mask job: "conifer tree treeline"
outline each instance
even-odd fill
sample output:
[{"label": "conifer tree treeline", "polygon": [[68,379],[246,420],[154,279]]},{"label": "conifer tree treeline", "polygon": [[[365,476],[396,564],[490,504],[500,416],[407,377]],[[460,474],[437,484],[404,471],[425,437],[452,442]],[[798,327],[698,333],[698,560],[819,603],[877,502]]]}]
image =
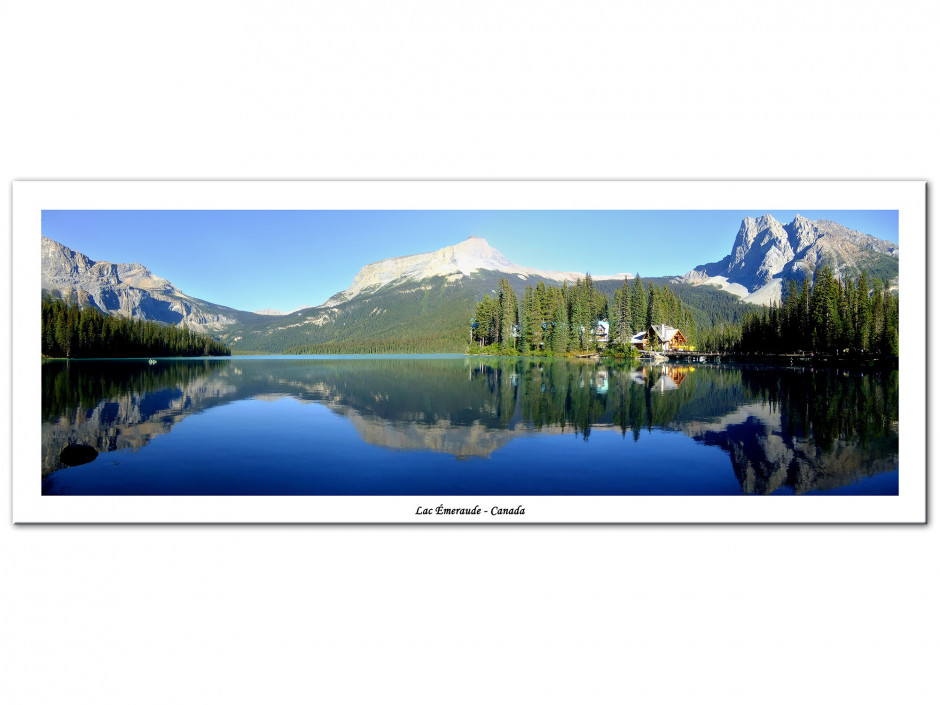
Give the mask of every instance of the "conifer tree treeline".
[{"label": "conifer tree treeline", "polygon": [[870,281],[866,271],[854,282],[836,279],[830,267],[826,266],[817,272],[814,284],[805,279],[800,289],[791,279],[784,290],[782,303],[765,307],[759,314],[749,314],[742,323],[738,351],[749,353],[796,353],[800,352],[871,354],[897,356],[899,347],[899,299],[891,292],[888,279]]},{"label": "conifer tree treeline", "polygon": [[42,302],[42,355],[50,357],[77,358],[101,357],[182,356],[217,356],[230,355],[229,348],[208,336],[187,330],[150,321],[133,320],[104,314],[93,307],[66,303],[60,299],[45,298]]},{"label": "conifer tree treeline", "polygon": [[597,321],[607,320],[610,324],[609,339],[614,346],[629,347],[629,339],[636,333],[662,323],[681,329],[690,341],[695,337],[695,323],[691,312],[677,295],[666,286],[645,286],[638,274],[631,283],[628,279],[609,297],[596,289],[589,273],[569,287],[566,281],[561,287],[548,286],[542,280],[534,287],[526,286],[520,305],[507,279],[501,279],[495,296],[485,295],[471,324],[471,342],[484,347],[494,345],[502,352],[515,352],[526,354],[537,351],[555,354],[581,350],[597,350]]},{"label": "conifer tree treeline", "polygon": [[486,295],[478,306],[471,332],[471,343],[496,347],[500,352],[526,354],[538,351],[553,354],[598,349],[596,322],[604,319],[610,322],[610,345],[628,347],[631,336],[661,322],[680,329],[695,349],[706,351],[778,354],[807,352],[897,356],[899,345],[899,305],[896,293],[892,292],[888,280],[872,279],[866,271],[855,281],[840,281],[827,265],[816,271],[814,282],[806,278],[800,287],[791,279],[784,287],[782,302],[745,315],[741,325],[723,322],[705,330],[698,330],[692,312],[668,286],[645,285],[638,274],[607,296],[597,290],[589,274],[572,285],[548,286],[542,281],[526,288],[520,305],[507,280],[502,278],[495,296]]}]

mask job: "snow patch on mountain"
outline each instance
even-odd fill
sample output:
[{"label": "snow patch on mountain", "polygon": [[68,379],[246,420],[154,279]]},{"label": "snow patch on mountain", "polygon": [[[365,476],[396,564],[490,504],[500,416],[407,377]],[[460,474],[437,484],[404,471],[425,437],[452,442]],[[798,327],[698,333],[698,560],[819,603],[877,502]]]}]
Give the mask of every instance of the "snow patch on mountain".
[{"label": "snow patch on mountain", "polygon": [[[433,252],[390,258],[364,266],[355,277],[349,287],[333,296],[321,306],[334,306],[349,300],[364,292],[372,292],[390,284],[411,281],[418,282],[437,277],[443,277],[452,282],[479,271],[493,271],[529,278],[573,282],[585,275],[581,273],[537,269],[512,263],[500,252],[494,248],[483,238],[472,236],[462,242]],[[593,276],[594,280],[611,279],[623,279],[627,274]]]}]

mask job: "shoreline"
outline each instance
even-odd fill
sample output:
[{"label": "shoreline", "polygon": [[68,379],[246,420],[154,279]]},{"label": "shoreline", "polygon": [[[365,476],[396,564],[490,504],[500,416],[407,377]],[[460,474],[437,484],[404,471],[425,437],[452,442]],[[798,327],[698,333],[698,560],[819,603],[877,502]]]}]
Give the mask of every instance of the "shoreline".
[{"label": "shoreline", "polygon": [[[238,357],[281,357],[285,358],[302,357],[367,357],[449,355],[511,359],[531,359],[626,362],[630,361],[645,364],[681,364],[685,363],[706,364],[757,364],[791,368],[796,367],[819,367],[899,369],[899,357],[868,357],[813,354],[710,353],[706,361],[700,361],[696,355],[640,357],[605,355],[601,352],[581,352],[562,355],[539,355],[476,353],[360,353],[309,355],[299,355],[283,353],[254,353],[226,356],[174,356],[157,358],[162,360],[211,359],[232,359]],[[147,356],[115,357],[66,358],[42,356],[40,361],[49,362],[127,360],[148,360]]]}]

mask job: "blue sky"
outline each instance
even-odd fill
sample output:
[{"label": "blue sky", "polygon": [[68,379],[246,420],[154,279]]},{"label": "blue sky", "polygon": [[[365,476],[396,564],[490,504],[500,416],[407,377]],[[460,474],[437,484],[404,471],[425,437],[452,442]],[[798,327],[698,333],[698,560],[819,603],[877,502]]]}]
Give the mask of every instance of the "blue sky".
[{"label": "blue sky", "polygon": [[320,303],[348,286],[361,266],[390,257],[427,252],[458,243],[471,235],[482,237],[513,262],[538,268],[608,274],[627,272],[648,276],[680,275],[699,265],[719,260],[729,253],[742,218],[769,213],[785,224],[799,212],[810,220],[827,219],[892,242],[898,243],[898,211],[788,211],[755,209],[746,211],[184,211],[43,211],[42,234],[97,261],[140,262],[191,296],[243,310],[275,309],[285,311]]}]

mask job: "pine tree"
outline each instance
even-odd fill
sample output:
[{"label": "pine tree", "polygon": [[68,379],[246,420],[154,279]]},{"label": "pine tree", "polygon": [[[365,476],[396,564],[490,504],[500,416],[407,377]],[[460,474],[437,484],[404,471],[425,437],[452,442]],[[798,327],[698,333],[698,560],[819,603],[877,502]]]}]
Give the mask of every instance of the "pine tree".
[{"label": "pine tree", "polygon": [[597,349],[597,323],[601,315],[601,310],[604,298],[600,293],[596,291],[593,280],[589,273],[586,273],[583,283],[584,314],[585,318],[583,324],[585,330],[583,346],[586,349]]},{"label": "pine tree", "polygon": [[817,272],[810,299],[812,338],[812,350],[828,352],[832,350],[838,334],[838,311],[836,287],[831,268],[827,265]]},{"label": "pine tree", "polygon": [[535,288],[535,299],[539,309],[539,313],[540,321],[545,322],[550,321],[554,312],[554,302],[544,281],[540,280]]},{"label": "pine tree", "polygon": [[884,313],[883,294],[880,281],[876,280],[874,281],[870,305],[872,320],[869,336],[871,349],[879,352],[883,352],[884,333]]},{"label": "pine tree", "polygon": [[792,346],[798,337],[799,325],[799,295],[796,283],[793,279],[789,279],[784,295],[783,310],[783,320],[781,332],[784,346]]},{"label": "pine tree", "polygon": [[849,295],[849,291],[853,290],[852,284],[844,283],[841,280],[837,282],[838,298],[838,335],[837,350],[842,351],[850,347],[852,343],[852,333]]},{"label": "pine tree", "polygon": [[658,325],[664,322],[663,317],[662,308],[660,302],[660,294],[658,289],[653,284],[649,288],[645,323],[644,327],[647,329],[651,326]]},{"label": "pine tree", "polygon": [[571,288],[569,297],[570,303],[570,329],[572,337],[570,344],[577,347],[577,349],[582,350],[586,347],[585,342],[586,331],[585,324],[588,318],[587,307],[587,303],[585,300],[585,289],[582,279],[578,279],[573,287]]},{"label": "pine tree", "polygon": [[621,346],[628,345],[634,331],[633,328],[631,310],[630,306],[632,298],[627,278],[625,278],[621,287],[615,292],[614,309],[614,318],[611,328],[611,334],[610,338],[612,342],[616,339]]},{"label": "pine tree", "polygon": [[858,325],[858,309],[856,288],[855,284],[847,280],[845,283],[846,307],[846,314],[847,318],[844,322],[844,335],[846,347],[855,348]]},{"label": "pine tree", "polygon": [[569,347],[569,329],[567,310],[563,299],[559,299],[557,303],[553,318],[551,342],[552,352],[557,355],[561,355],[568,351]]},{"label": "pine tree", "polygon": [[637,272],[631,290],[631,306],[632,326],[635,333],[648,328],[646,324],[647,312],[647,296],[646,291],[639,274]]},{"label": "pine tree", "polygon": [[899,308],[897,304],[897,300],[891,293],[889,281],[885,279],[884,286],[885,289],[883,303],[884,313],[883,315],[884,321],[882,341],[882,349],[884,354],[896,356],[899,352]]},{"label": "pine tree", "polygon": [[497,342],[499,329],[498,301],[486,294],[478,306],[476,316],[476,328],[474,334],[474,338],[483,346]]},{"label": "pine tree", "polygon": [[522,338],[520,350],[527,353],[532,350],[540,350],[543,336],[541,310],[540,304],[536,298],[536,292],[531,286],[527,286],[524,294],[522,310]]},{"label": "pine tree", "polygon": [[502,348],[515,349],[515,333],[519,322],[518,305],[517,298],[507,279],[503,278],[499,282],[499,342]]}]

